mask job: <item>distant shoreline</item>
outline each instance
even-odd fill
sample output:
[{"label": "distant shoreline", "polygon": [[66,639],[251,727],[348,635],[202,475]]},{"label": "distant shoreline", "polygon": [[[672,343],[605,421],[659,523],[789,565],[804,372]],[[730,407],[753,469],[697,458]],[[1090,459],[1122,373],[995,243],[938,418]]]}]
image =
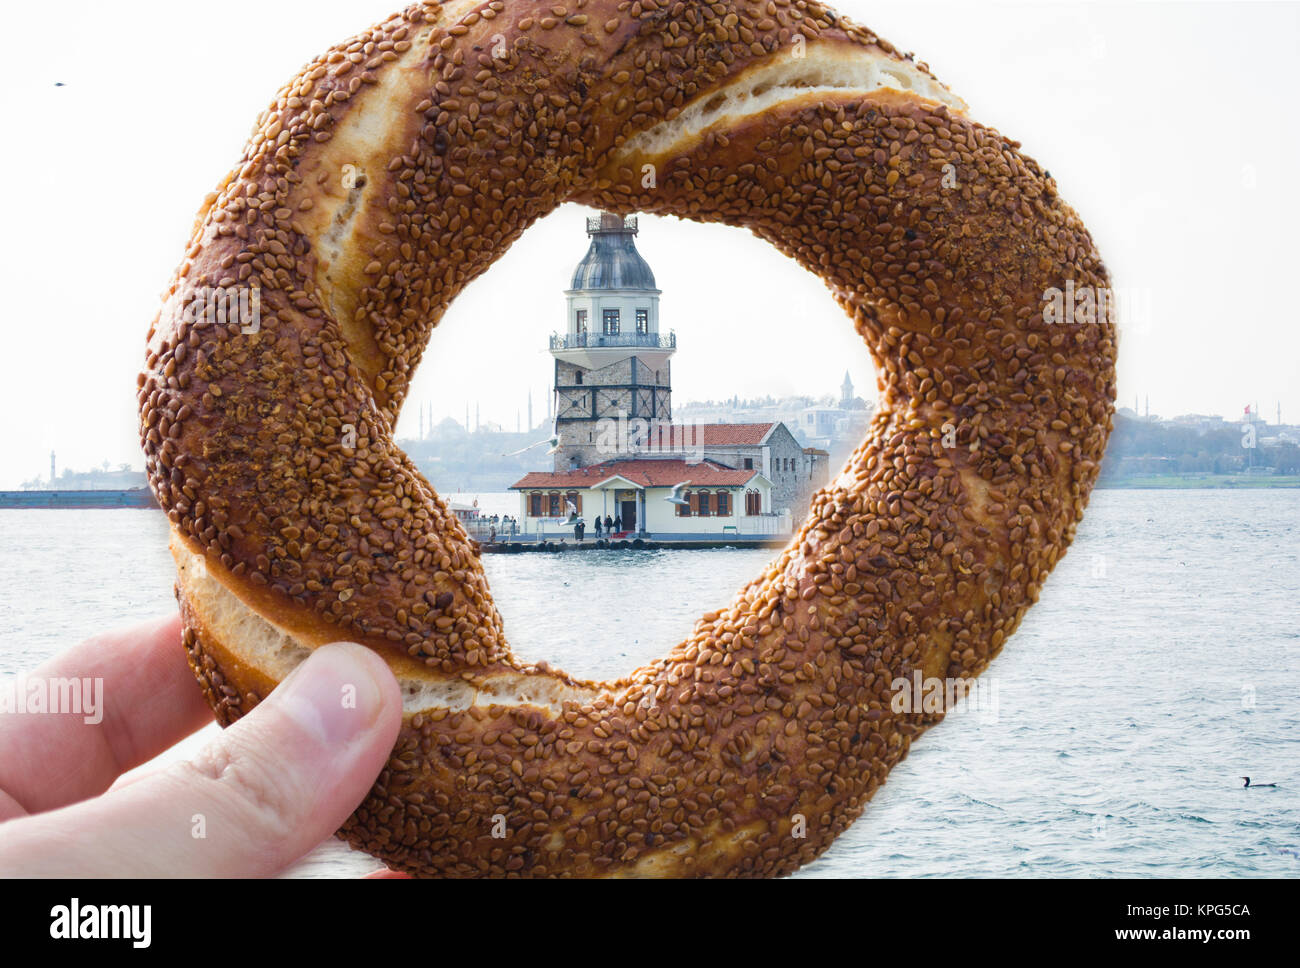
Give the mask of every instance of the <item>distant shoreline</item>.
[{"label": "distant shoreline", "polygon": [[[1225,490],[1300,489],[1300,475],[1210,475],[1156,475],[1103,479],[1094,486],[1098,490]],[[43,510],[121,509],[158,509],[149,491],[130,490],[124,491],[0,492],[0,509]],[[509,493],[488,488],[481,491],[438,490],[439,495],[449,501],[464,495]]]},{"label": "distant shoreline", "polygon": [[1210,474],[1185,476],[1163,475],[1137,476],[1118,479],[1100,480],[1096,485],[1096,489],[1135,489],[1139,490],[1170,489],[1178,490],[1197,489],[1243,490],[1300,488],[1300,475],[1217,475]]}]

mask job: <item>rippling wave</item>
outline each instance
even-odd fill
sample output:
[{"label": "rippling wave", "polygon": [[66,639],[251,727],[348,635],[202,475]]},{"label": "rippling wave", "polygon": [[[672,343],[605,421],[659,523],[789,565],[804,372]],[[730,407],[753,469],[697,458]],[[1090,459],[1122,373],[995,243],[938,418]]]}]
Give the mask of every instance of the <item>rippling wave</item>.
[{"label": "rippling wave", "polygon": [[[922,737],[853,827],[799,877],[1038,876],[1300,876],[1300,776],[1298,601],[1300,597],[1300,491],[1148,491],[1098,490],[1076,540],[1008,647],[986,675],[998,679],[997,720],[960,712]],[[743,582],[761,572],[769,552],[716,550],[493,556],[484,559],[514,651],[585,677],[613,678],[664,652],[688,633],[699,613],[726,603]],[[87,635],[175,608],[163,515],[145,511],[0,511],[0,671],[15,674]],[[375,862],[335,842],[319,849],[291,873],[295,876],[348,876],[374,869]],[[1278,784],[1277,789],[1242,789],[1242,775]],[[485,497],[484,509],[510,512],[511,504]],[[202,736],[170,755],[185,755]]]}]

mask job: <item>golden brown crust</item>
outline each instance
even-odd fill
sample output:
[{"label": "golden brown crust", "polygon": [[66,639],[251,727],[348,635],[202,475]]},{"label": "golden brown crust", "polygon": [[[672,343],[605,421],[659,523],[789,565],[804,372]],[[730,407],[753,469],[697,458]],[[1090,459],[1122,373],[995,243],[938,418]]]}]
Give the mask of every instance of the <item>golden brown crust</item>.
[{"label": "golden brown crust", "polygon": [[[1097,473],[1113,410],[1115,334],[1109,323],[1050,326],[1040,316],[1045,291],[1066,286],[1106,288],[1108,277],[1085,229],[1039,166],[996,132],[981,126],[884,42],[815,3],[587,3],[544,8],[498,2],[416,5],[307,66],[264,115],[241,164],[208,204],[152,332],[140,398],[149,476],[180,545],[199,552],[248,610],[241,620],[205,623],[207,598],[181,581],[191,661],[224,723],[252,707],[272,682],[235,630],[245,618],[295,629],[306,648],[333,637],[365,642],[390,658],[405,679],[460,684],[482,697],[494,682],[574,683],[556,672],[520,666],[510,654],[475,551],[449,510],[390,439],[410,376],[447,304],[539,217],[568,199],[620,211],[651,211],[747,227],[825,279],[862,334],[881,375],[883,395],[868,438],[814,503],[800,534],[770,568],[663,659],[556,711],[532,698],[413,711],[377,787],[341,832],[354,844],[403,869],[425,874],[770,874],[787,872],[818,855],[855,818],[916,735],[943,715],[892,711],[891,682],[918,669],[933,677],[977,676],[1001,648],[1071,539]],[[261,331],[186,319],[183,311],[203,287],[261,285]],[[710,126],[692,128],[690,108],[740,90],[771,68],[793,88]],[[883,68],[904,88],[875,84]]]}]

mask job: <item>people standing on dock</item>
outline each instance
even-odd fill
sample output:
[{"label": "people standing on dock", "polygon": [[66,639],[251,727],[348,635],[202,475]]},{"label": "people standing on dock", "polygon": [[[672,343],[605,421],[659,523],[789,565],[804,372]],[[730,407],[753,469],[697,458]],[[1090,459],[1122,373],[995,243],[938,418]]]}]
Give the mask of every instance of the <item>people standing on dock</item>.
[{"label": "people standing on dock", "polygon": [[595,518],[595,534],[598,541],[602,537],[603,523],[602,519],[598,514]]},{"label": "people standing on dock", "polygon": [[585,530],[585,522],[580,518],[574,526],[575,539],[580,543],[583,541]]},{"label": "people standing on dock", "polygon": [[615,532],[622,532],[623,529],[621,515],[616,515],[613,524]]},{"label": "people standing on dock", "polygon": [[612,536],[614,532],[614,521],[610,516],[606,515],[605,520],[605,530],[608,535]]}]

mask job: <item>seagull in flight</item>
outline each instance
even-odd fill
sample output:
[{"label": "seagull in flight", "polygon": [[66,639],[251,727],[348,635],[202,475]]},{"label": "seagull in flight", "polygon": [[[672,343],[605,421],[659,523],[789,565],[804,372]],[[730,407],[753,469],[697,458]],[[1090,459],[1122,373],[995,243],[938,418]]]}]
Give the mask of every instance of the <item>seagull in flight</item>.
[{"label": "seagull in flight", "polygon": [[549,444],[548,456],[556,454],[560,448],[560,437],[557,420],[553,428],[552,436],[545,440],[539,441],[515,452],[501,455],[504,457],[513,457],[522,455],[538,447]]},{"label": "seagull in flight", "polygon": [[566,501],[566,505],[569,515],[565,523],[568,526],[572,526],[578,523],[579,520],[576,505],[571,501]]},{"label": "seagull in flight", "polygon": [[682,497],[682,491],[691,483],[689,480],[678,484],[673,487],[671,495],[664,499],[669,503],[681,506],[688,506],[690,502]]}]

